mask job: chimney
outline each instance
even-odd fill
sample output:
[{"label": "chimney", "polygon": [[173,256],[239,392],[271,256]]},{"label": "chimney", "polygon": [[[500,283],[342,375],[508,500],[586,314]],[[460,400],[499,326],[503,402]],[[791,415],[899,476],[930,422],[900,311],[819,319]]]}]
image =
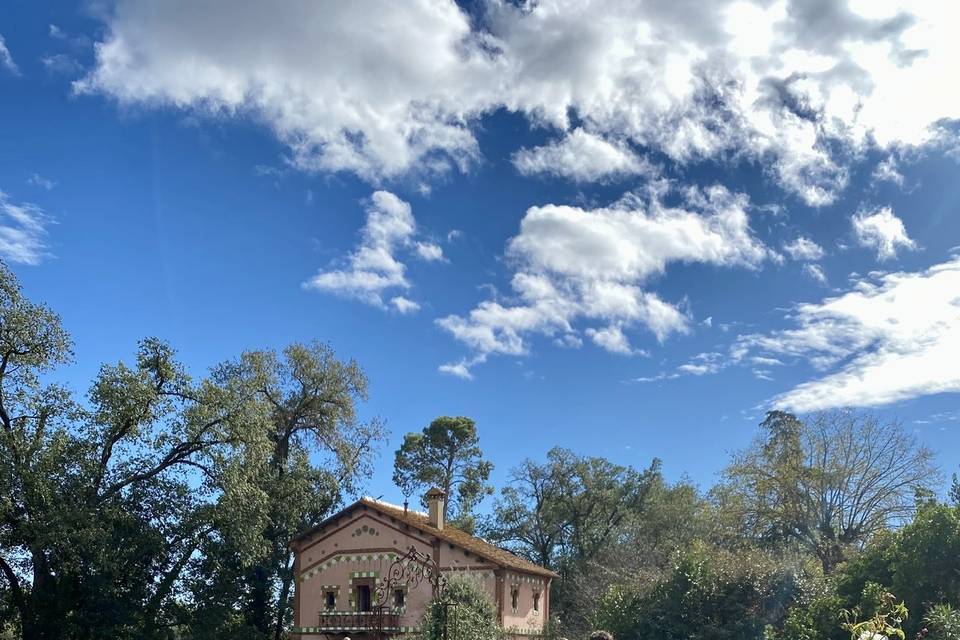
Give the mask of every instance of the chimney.
[{"label": "chimney", "polygon": [[444,506],[446,494],[440,488],[432,488],[427,492],[426,497],[429,509],[429,524],[437,529],[443,530],[444,526]]}]

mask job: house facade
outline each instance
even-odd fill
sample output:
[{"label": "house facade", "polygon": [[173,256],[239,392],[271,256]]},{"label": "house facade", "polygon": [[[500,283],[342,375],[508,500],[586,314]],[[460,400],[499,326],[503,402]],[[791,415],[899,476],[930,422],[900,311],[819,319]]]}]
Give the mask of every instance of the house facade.
[{"label": "house facade", "polygon": [[289,543],[295,555],[294,635],[302,640],[338,640],[373,636],[379,625],[387,636],[403,636],[415,632],[434,593],[430,580],[407,580],[407,574],[385,581],[392,569],[396,574],[405,568],[409,554],[422,558],[429,556],[431,565],[443,576],[465,571],[482,584],[496,604],[499,625],[517,638],[542,635],[549,619],[549,585],[557,574],[444,523],[444,494],[435,489],[428,493],[429,514],[422,513],[364,497]]}]

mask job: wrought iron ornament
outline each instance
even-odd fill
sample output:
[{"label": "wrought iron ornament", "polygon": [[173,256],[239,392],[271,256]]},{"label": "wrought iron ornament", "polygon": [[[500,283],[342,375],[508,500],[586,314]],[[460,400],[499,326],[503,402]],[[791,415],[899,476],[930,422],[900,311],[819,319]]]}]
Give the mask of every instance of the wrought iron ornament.
[{"label": "wrought iron ornament", "polygon": [[[425,582],[431,586],[433,600],[442,600],[446,592],[447,579],[441,574],[438,559],[417,550],[415,546],[411,546],[405,555],[396,559],[375,589],[376,604],[374,613],[376,621],[374,636],[375,640],[383,640],[385,629],[399,626],[399,613],[392,612],[387,602],[396,588],[406,587],[408,592],[415,589]],[[450,603],[443,603],[445,616],[444,614],[443,637],[447,638]]]}]

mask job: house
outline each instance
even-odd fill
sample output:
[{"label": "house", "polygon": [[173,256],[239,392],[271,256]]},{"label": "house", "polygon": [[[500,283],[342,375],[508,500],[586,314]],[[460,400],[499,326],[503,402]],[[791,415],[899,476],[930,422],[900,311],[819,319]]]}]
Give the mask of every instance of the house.
[{"label": "house", "polygon": [[438,568],[440,577],[463,571],[477,578],[496,603],[500,625],[518,638],[543,634],[549,617],[549,594],[551,581],[557,574],[444,523],[444,492],[434,489],[427,493],[429,513],[421,513],[365,497],[289,542],[295,556],[294,633],[302,640],[339,640],[347,636],[373,638],[379,628],[385,636],[402,636],[416,630],[433,595],[434,586],[429,579],[410,579],[409,567],[421,566],[427,573]]}]

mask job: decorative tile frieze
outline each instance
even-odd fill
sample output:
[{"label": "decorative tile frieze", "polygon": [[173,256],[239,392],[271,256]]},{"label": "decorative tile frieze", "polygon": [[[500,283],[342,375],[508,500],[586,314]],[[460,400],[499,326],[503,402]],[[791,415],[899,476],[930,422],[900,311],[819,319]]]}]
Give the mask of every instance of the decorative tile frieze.
[{"label": "decorative tile frieze", "polygon": [[382,552],[380,553],[367,553],[363,554],[353,553],[346,553],[338,554],[300,574],[300,581],[305,582],[326,570],[337,565],[345,563],[382,562],[388,561],[393,562],[397,557],[396,552]]}]

